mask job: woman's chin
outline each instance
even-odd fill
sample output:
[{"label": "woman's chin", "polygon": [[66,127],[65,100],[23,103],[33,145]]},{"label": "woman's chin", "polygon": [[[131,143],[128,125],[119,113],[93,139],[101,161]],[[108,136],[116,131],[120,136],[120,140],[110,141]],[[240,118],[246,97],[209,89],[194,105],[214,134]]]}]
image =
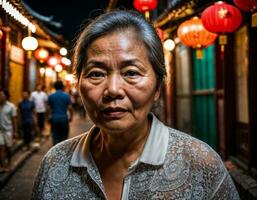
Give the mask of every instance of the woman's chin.
[{"label": "woman's chin", "polygon": [[129,126],[129,124],[122,122],[118,120],[113,120],[105,123],[101,123],[100,128],[101,129],[109,133],[122,133],[127,132],[127,131],[132,129],[133,127],[134,126]]}]

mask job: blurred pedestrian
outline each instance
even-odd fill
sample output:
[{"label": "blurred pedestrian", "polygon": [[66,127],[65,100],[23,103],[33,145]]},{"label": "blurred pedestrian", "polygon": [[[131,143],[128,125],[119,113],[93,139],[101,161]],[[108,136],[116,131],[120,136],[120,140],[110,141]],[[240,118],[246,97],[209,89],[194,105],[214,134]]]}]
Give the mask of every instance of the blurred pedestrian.
[{"label": "blurred pedestrian", "polygon": [[8,101],[8,100],[10,96],[8,91],[6,90],[1,90],[0,93],[0,170],[1,172],[6,171],[9,169],[11,161],[11,157],[10,148],[12,147],[13,143],[13,137],[16,137],[17,125],[17,118],[16,120],[17,115],[16,108],[14,104]]},{"label": "blurred pedestrian", "polygon": [[23,99],[19,104],[19,113],[23,134],[23,138],[26,149],[30,149],[30,144],[32,140],[32,135],[33,127],[34,123],[35,105],[33,101],[29,100],[29,92],[25,91],[23,93]]},{"label": "blurred pedestrian", "polygon": [[37,90],[31,93],[30,100],[34,102],[35,105],[35,109],[37,117],[37,124],[38,130],[36,131],[37,137],[39,141],[42,139],[44,127],[45,127],[45,116],[46,110],[47,98],[47,94],[41,89],[43,89],[42,85],[37,85]]},{"label": "blurred pedestrian", "polygon": [[72,110],[72,106],[70,97],[67,93],[63,92],[64,85],[63,84],[61,80],[57,80],[54,84],[54,89],[55,87],[56,92],[50,95],[49,95],[48,99],[49,111],[49,118],[51,125],[51,129],[53,145],[54,145],[68,138],[69,128],[69,121],[72,121],[73,114]]}]

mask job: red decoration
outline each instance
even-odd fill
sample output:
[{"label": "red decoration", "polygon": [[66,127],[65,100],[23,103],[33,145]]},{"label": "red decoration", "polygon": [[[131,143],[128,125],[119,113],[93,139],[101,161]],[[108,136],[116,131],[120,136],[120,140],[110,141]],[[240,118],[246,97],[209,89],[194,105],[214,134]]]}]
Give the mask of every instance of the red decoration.
[{"label": "red decoration", "polygon": [[48,51],[47,50],[43,48],[40,48],[36,50],[34,54],[35,58],[41,62],[42,62],[46,61],[49,55]]},{"label": "red decoration", "polygon": [[157,33],[159,37],[161,40],[162,42],[164,39],[164,33],[162,29],[158,28],[156,28]]},{"label": "red decoration", "polygon": [[205,28],[211,32],[218,33],[229,33],[235,31],[240,25],[242,21],[242,16],[240,10],[236,8],[236,7],[221,1],[219,1],[213,5],[208,7],[203,11],[202,16],[202,21]]},{"label": "red decoration", "polygon": [[141,12],[145,12],[147,11],[154,10],[156,8],[157,4],[157,0],[134,0],[133,4],[136,9]]},{"label": "red decoration", "polygon": [[179,27],[177,32],[181,42],[185,45],[188,46],[195,48],[204,48],[213,43],[215,40],[217,36],[217,34],[213,33],[210,32],[205,29],[202,23],[202,20],[197,17],[195,17],[182,23]]},{"label": "red decoration", "polygon": [[249,12],[251,12],[257,9],[257,0],[234,0],[234,2],[238,7],[244,11]]},{"label": "red decoration", "polygon": [[2,39],[3,35],[3,33],[1,29],[0,30],[0,41]]}]

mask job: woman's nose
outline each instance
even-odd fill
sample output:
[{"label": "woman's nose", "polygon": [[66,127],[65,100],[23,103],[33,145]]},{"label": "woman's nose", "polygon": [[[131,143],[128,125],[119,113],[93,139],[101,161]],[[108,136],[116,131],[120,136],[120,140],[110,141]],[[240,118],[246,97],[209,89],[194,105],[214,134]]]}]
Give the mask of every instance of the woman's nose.
[{"label": "woman's nose", "polygon": [[106,90],[103,92],[105,93],[104,96],[108,98],[114,99],[118,98],[120,98],[118,99],[123,98],[124,94],[122,79],[119,75],[116,74],[110,75],[108,78]]}]

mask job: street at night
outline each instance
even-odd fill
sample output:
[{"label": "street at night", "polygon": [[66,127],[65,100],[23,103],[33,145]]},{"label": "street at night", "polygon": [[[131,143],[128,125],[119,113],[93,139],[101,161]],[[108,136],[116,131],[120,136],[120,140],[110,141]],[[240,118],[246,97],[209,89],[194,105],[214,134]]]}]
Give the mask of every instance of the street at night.
[{"label": "street at night", "polygon": [[[257,200],[257,54],[257,0],[105,0],[83,1],[21,0],[0,0],[0,200],[54,200],[71,199],[146,200],[151,199],[178,200],[212,199],[231,200]],[[88,134],[82,134],[89,130]]]}]

